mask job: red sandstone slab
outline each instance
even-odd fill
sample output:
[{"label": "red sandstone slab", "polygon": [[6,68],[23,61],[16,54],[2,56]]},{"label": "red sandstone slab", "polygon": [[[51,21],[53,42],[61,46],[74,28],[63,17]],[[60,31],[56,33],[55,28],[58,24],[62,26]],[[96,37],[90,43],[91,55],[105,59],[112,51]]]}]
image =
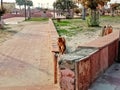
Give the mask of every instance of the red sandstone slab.
[{"label": "red sandstone slab", "polygon": [[50,30],[51,28],[50,34],[52,46],[52,48],[51,46],[52,52],[59,52],[58,46],[57,43],[57,39],[59,36],[54,25],[52,20],[50,19],[49,18]]},{"label": "red sandstone slab", "polygon": [[108,47],[105,47],[99,51],[100,55],[100,72],[104,72],[108,67]]},{"label": "red sandstone slab", "polygon": [[90,60],[91,70],[91,82],[92,82],[99,76],[100,72],[100,52],[99,51],[90,56]]},{"label": "red sandstone slab", "polygon": [[72,70],[65,68],[67,69],[61,70],[60,69],[61,77],[60,75],[60,80],[61,90],[75,90],[75,72],[72,71]]},{"label": "red sandstone slab", "polygon": [[114,61],[116,58],[116,53],[117,55],[116,51],[117,47],[116,46],[117,42],[116,44],[117,41],[115,41],[115,42],[109,45],[108,48],[108,52],[109,56],[108,54],[109,57],[108,58],[109,60],[108,63],[110,67],[114,62]]},{"label": "red sandstone slab", "polygon": [[103,37],[99,37],[99,38],[90,42],[83,45],[81,46],[93,47],[100,48],[104,47],[118,39],[119,39],[119,32],[120,31],[116,30],[114,32],[110,34]]},{"label": "red sandstone slab", "polygon": [[77,77],[78,81],[78,86],[79,90],[87,90],[90,84],[90,80],[91,76],[90,71],[91,70],[90,65],[90,58],[87,58],[79,62],[78,67],[79,65],[78,70],[78,79]]}]

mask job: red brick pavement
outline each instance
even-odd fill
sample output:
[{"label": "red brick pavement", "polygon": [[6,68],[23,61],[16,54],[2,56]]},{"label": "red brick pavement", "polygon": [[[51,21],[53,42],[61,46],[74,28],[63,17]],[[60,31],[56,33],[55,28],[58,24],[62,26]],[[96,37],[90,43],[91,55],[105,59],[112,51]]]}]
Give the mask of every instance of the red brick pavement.
[{"label": "red brick pavement", "polygon": [[23,28],[24,29],[12,37],[12,39],[10,39],[2,44],[0,47],[0,90],[58,90],[58,86],[53,84],[54,80],[54,74],[53,69],[54,71],[53,64],[53,60],[51,52],[50,33],[50,26],[48,22],[44,22],[46,23],[36,23],[28,24]]}]

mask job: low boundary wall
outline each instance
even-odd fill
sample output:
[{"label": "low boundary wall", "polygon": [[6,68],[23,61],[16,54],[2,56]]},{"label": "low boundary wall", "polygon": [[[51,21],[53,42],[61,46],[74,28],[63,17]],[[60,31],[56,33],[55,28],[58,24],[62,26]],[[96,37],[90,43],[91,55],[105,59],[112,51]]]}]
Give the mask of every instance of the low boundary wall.
[{"label": "low boundary wall", "polygon": [[[89,43],[87,43],[83,45],[78,47],[76,51],[68,54],[63,55],[61,59],[58,62],[58,52],[59,52],[57,44],[57,39],[59,36],[54,25],[54,24],[51,19],[49,20],[50,26],[52,31],[50,32],[51,38],[52,39],[51,42],[52,46],[51,49],[53,54],[54,60],[54,83],[57,83],[57,72],[58,72],[57,68],[59,63],[59,81],[61,90],[88,90],[89,86],[109,67],[113,64],[118,55],[118,51],[119,35],[119,31],[116,30],[112,33],[103,37],[99,37],[99,38]],[[81,52],[82,50],[86,52],[82,53]],[[86,54],[88,51],[89,53],[87,56]],[[89,52],[90,51],[91,51],[93,52]]]},{"label": "low boundary wall", "polygon": [[[76,58],[72,59],[70,58],[71,54],[69,55],[64,55],[63,57],[69,56],[66,58],[62,59],[59,61],[60,75],[60,82],[61,90],[88,90],[90,85],[109,67],[112,65],[117,57],[118,53],[118,49],[119,35],[119,31],[115,31],[107,36],[101,37],[93,41],[82,46],[77,47],[79,48],[83,48],[83,47],[87,49],[88,48],[96,48],[96,50],[92,53],[82,58],[77,58],[80,56],[82,56],[82,54],[78,54]],[[76,54],[73,56],[74,57]]]},{"label": "low boundary wall", "polygon": [[59,51],[57,43],[57,39],[59,36],[54,25],[53,21],[50,19],[49,20],[50,30],[49,34],[50,32],[51,44],[51,49],[53,57],[54,62],[53,60],[54,64],[54,83],[56,84],[58,81],[58,76],[57,78],[58,74],[57,71],[58,73],[58,63],[57,58],[58,60],[58,55]]}]

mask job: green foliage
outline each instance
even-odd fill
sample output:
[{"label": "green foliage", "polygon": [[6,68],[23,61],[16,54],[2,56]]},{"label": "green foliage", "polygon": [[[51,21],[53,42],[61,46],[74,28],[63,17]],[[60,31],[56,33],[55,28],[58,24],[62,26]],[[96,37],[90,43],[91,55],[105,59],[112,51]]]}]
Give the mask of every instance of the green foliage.
[{"label": "green foliage", "polygon": [[33,2],[31,1],[27,1],[27,6],[33,6]]},{"label": "green foliage", "polygon": [[48,21],[48,18],[32,18],[28,20],[25,21]]},{"label": "green foliage", "polygon": [[[104,6],[105,3],[111,0],[79,0],[85,8],[90,8],[92,12],[93,11],[96,11],[98,7],[98,5]],[[87,19],[87,22],[88,26],[99,26],[99,18],[96,17],[99,15],[95,14],[97,12],[93,12],[93,15],[91,12],[91,16]]]},{"label": "green foliage", "polygon": [[72,9],[76,7],[75,3],[71,0],[55,0],[57,1],[53,3],[53,5],[56,9],[60,9],[64,11],[67,9],[68,11],[68,9]]},{"label": "green foliage", "polygon": [[67,18],[72,18],[72,16],[70,13],[72,8],[73,9],[77,7],[73,1],[71,0],[57,0],[53,3],[53,7],[57,9],[59,11],[63,13],[61,14],[68,16],[65,18],[69,17]]},{"label": "green foliage", "polygon": [[[71,20],[67,19],[62,19],[61,22],[63,22],[67,23],[65,27],[65,23],[64,25],[58,24],[60,23],[55,20],[54,19],[54,23],[59,34],[59,35],[63,36],[67,36],[68,38],[72,38],[71,37],[81,33],[83,33],[87,31],[88,32],[92,32],[90,33],[94,32],[98,32],[100,30],[101,31],[103,26],[106,25],[113,25],[111,26],[116,25],[120,26],[119,25],[120,21],[120,17],[118,16],[112,17],[111,19],[111,16],[101,16],[100,21],[101,19],[102,24],[101,22],[99,27],[88,27],[85,20],[77,19],[69,19]],[[114,29],[118,29],[120,28],[116,28]],[[88,18],[90,18],[89,16]]]},{"label": "green foliage", "polygon": [[87,22],[88,26],[92,26],[93,27],[99,26],[100,22],[99,21],[99,12],[96,10],[91,10],[91,15],[87,18]]},{"label": "green foliage", "polygon": [[70,22],[68,21],[62,21],[58,22],[56,22],[54,23],[58,26],[66,26],[70,24]]},{"label": "green foliage", "polygon": [[82,26],[85,25],[85,22],[83,21],[83,24],[80,24],[81,21],[82,23],[82,20],[78,19],[72,19],[68,20],[70,19],[66,19],[64,20],[60,20],[62,21],[58,22],[55,20],[54,19],[54,23],[59,34],[60,35],[64,35],[70,37],[75,35],[82,31],[83,31],[83,30]]},{"label": "green foliage", "polygon": [[105,21],[106,24],[105,25],[111,24],[109,25],[115,25],[115,23],[120,23],[120,16],[116,16],[111,18],[111,16],[101,16],[101,19],[100,19],[102,23],[101,24],[103,25]]},{"label": "green foliage", "polygon": [[58,35],[67,35],[69,32],[65,29],[60,29],[56,31],[60,34]]},{"label": "green foliage", "polygon": [[16,4],[20,6],[24,5],[24,0],[16,0]]},{"label": "green foliage", "polygon": [[17,5],[21,6],[26,4],[28,6],[33,6],[33,2],[30,0],[16,0]]},{"label": "green foliage", "polygon": [[99,26],[100,23],[98,18],[96,21],[95,19],[89,16],[88,18],[87,16],[87,25],[90,27],[95,27]]}]

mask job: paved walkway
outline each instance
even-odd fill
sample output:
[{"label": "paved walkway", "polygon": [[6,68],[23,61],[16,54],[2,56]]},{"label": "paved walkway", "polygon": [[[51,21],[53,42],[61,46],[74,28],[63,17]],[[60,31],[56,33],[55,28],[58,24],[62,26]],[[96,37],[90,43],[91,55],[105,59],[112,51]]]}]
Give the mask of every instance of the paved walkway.
[{"label": "paved walkway", "polygon": [[[54,80],[53,78],[54,74],[53,70],[53,61],[50,45],[51,47],[50,38],[50,30],[49,28],[50,26],[48,22],[44,22],[46,23],[34,23],[29,25],[29,24],[24,27],[23,30],[18,33],[12,37],[13,38],[3,43],[0,47],[0,90],[58,90],[58,86],[53,84]],[[14,18],[13,21],[20,20],[15,18]],[[11,19],[6,20],[9,21],[11,21]]]},{"label": "paved walkway", "polygon": [[118,63],[114,63],[107,71],[94,82],[91,86],[89,90],[120,90],[120,64]]}]

